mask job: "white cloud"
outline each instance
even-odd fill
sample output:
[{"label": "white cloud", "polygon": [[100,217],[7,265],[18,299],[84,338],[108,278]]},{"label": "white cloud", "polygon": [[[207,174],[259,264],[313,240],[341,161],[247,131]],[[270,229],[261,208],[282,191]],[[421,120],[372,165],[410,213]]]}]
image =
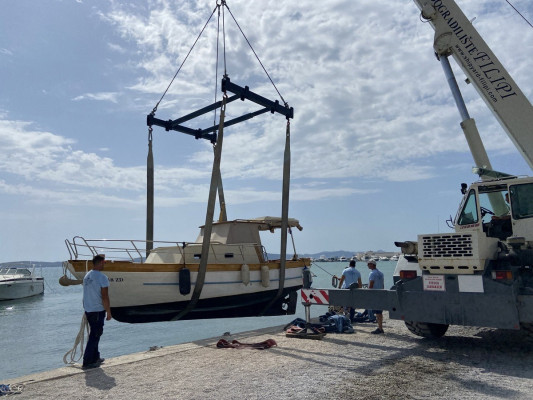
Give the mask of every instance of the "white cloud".
[{"label": "white cloud", "polygon": [[[431,160],[436,154],[469,153],[459,125],[460,120],[439,64],[432,55],[433,30],[427,25],[419,24],[415,4],[399,3],[394,6],[394,12],[382,13],[379,4],[339,1],[331,3],[299,2],[233,2],[231,9],[279,87],[283,96],[296,109],[292,133],[294,176],[311,178],[362,177],[379,177],[390,181],[427,179],[435,174]],[[145,56],[137,64],[146,73],[128,89],[144,93],[162,93],[174,72],[182,62],[211,9],[208,1],[197,4],[160,2],[161,7],[146,12],[125,7],[114,9],[107,17],[125,38],[134,41]],[[230,176],[273,177],[272,170],[278,170],[282,158],[284,129],[282,116],[279,122],[261,116],[245,126],[228,128],[224,151],[229,155],[224,172]],[[214,23],[196,47],[159,109],[159,117],[167,119],[209,104],[210,87],[207,78],[214,75]],[[228,45],[226,49],[228,71],[233,81],[242,85],[249,84],[254,91],[273,99],[277,97],[231,19],[226,15]],[[501,138],[501,130],[477,97],[467,92],[466,97],[479,119],[489,120],[480,124],[488,151],[505,152],[513,150],[511,142]],[[492,29],[488,38],[497,43],[504,35],[508,43],[519,39],[510,32],[504,33]],[[212,154],[205,152],[197,154],[197,159],[207,159]],[[254,19],[241,17],[254,14]],[[229,104],[229,113],[236,104]]]},{"label": "white cloud", "polygon": [[108,43],[108,47],[112,50],[118,53],[124,54],[127,52],[125,48],[115,43]]},{"label": "white cloud", "polygon": [[[0,170],[4,176],[8,174],[22,178],[28,183],[23,186],[25,191],[28,184],[37,185],[42,181],[55,186],[58,193],[58,198],[62,196],[61,192],[66,193],[75,188],[89,194],[93,190],[100,191],[125,191],[142,193],[145,189],[146,166],[122,167],[117,166],[112,159],[74,149],[75,142],[71,139],[66,138],[50,133],[31,129],[31,123],[19,121],[0,120],[0,145],[5,153],[0,162]],[[164,185],[170,187],[180,184],[182,180],[172,177],[179,176],[194,179],[200,174],[194,171],[161,168],[156,171],[156,176],[161,179]],[[42,194],[48,192],[42,191],[37,191],[33,194]],[[13,185],[15,192],[18,185]],[[122,196],[126,198],[132,195]]]},{"label": "white cloud", "polygon": [[87,93],[76,97],[71,100],[75,101],[87,100],[105,101],[108,101],[113,103],[117,103],[118,99],[119,93],[113,92],[101,92],[99,93]]}]

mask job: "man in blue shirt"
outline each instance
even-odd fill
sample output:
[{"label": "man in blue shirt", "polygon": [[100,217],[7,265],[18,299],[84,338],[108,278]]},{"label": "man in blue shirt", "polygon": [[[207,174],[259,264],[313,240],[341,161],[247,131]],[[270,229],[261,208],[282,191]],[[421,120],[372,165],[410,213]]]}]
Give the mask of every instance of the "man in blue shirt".
[{"label": "man in blue shirt", "polygon": [[[352,284],[356,284],[360,289],[362,286],[361,275],[359,271],[355,268],[356,264],[356,260],[351,260],[349,266],[343,270],[342,275],[339,282],[339,288],[346,289],[350,288]],[[355,307],[348,307],[350,311],[350,321],[353,322],[355,314]]]},{"label": "man in blue shirt", "polygon": [[[384,276],[382,272],[377,269],[375,260],[370,260],[367,264],[371,271],[369,275],[369,289],[384,289]],[[375,314],[378,325],[377,329],[371,332],[373,334],[380,334],[384,333],[382,324],[383,320],[382,310],[377,310],[373,309],[372,312]]]},{"label": "man in blue shirt", "polygon": [[100,355],[98,347],[100,338],[103,333],[104,319],[109,320],[112,318],[108,293],[109,281],[106,275],[101,272],[104,268],[105,262],[105,255],[96,255],[93,259],[93,269],[86,274],[83,280],[83,305],[88,323],[90,328],[88,341],[85,350],[83,358],[83,367],[85,369],[98,367],[104,360]]}]

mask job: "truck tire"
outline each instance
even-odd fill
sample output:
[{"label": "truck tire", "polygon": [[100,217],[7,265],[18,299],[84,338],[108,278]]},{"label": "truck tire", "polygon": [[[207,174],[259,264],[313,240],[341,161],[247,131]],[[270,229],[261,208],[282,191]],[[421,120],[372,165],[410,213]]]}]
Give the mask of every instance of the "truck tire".
[{"label": "truck tire", "polygon": [[521,323],[520,326],[521,326],[521,330],[527,335],[528,341],[533,341],[533,324],[531,323]]},{"label": "truck tire", "polygon": [[409,330],[415,335],[427,338],[439,338],[443,336],[446,332],[449,326],[450,325],[445,324],[427,323],[411,321],[405,321],[405,324]]}]

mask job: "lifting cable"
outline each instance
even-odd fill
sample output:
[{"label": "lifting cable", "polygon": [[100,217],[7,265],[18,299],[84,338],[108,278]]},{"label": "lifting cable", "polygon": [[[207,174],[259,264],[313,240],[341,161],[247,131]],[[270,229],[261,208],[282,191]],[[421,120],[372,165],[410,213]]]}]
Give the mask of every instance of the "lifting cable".
[{"label": "lifting cable", "polygon": [[[153,130],[151,124],[148,128],[148,145],[147,168],[147,209],[146,232],[146,258],[148,256],[153,247],[154,201],[154,163],[152,149],[152,134]],[[159,100],[149,115],[154,117],[159,105],[167,93],[200,38],[212,18],[215,11],[220,9],[220,4],[216,5],[184,59]]]},{"label": "lifting cable", "polygon": [[[221,0],[218,4],[218,0],[216,5],[187,54],[159,100],[153,109],[150,115],[154,116],[157,110],[159,105],[167,93],[200,38],[211,20],[216,10],[218,10],[219,19],[220,21],[220,8],[222,7],[226,7],[236,25],[243,36],[260,65],[285,106],[288,107],[288,104],[283,97],[256,52],[228,6],[225,0]],[[225,16],[224,9],[222,9],[222,19],[223,41],[224,76],[227,76],[227,69],[225,45]],[[217,66],[218,64],[218,37],[220,29],[220,22],[218,20],[217,45]]]},{"label": "lifting cable", "polygon": [[218,3],[213,10],[207,21],[204,25],[201,31],[184,59],[167,87],[162,95],[160,99],[152,110],[151,115],[155,115],[156,112],[159,105],[170,88],[177,76],[186,61],[206,28],[216,10],[219,9],[220,5]]},{"label": "lifting cable", "polygon": [[269,79],[271,83],[280,97],[280,98],[285,106],[288,106],[288,104],[283,98],[281,94],[270,76],[258,56],[251,44],[246,36],[229,8],[225,2],[224,0],[223,2],[224,6],[228,9],[228,11],[233,19],[238,28],[251,49],[262,68],[265,73]]},{"label": "lifting cable", "polygon": [[521,13],[518,10],[509,0],[506,0],[506,1],[520,16],[521,17],[527,22],[532,29],[533,27],[533,26],[531,22]]}]

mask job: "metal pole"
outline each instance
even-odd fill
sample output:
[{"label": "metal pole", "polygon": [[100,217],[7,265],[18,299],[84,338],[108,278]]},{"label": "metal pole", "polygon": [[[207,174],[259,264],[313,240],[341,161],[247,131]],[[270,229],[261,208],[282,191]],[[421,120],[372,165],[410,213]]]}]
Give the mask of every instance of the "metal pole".
[{"label": "metal pole", "polygon": [[154,212],[154,163],[152,149],[152,127],[149,128],[148,145],[147,168],[147,205],[146,240],[146,256],[148,256],[153,247],[153,234]]}]

